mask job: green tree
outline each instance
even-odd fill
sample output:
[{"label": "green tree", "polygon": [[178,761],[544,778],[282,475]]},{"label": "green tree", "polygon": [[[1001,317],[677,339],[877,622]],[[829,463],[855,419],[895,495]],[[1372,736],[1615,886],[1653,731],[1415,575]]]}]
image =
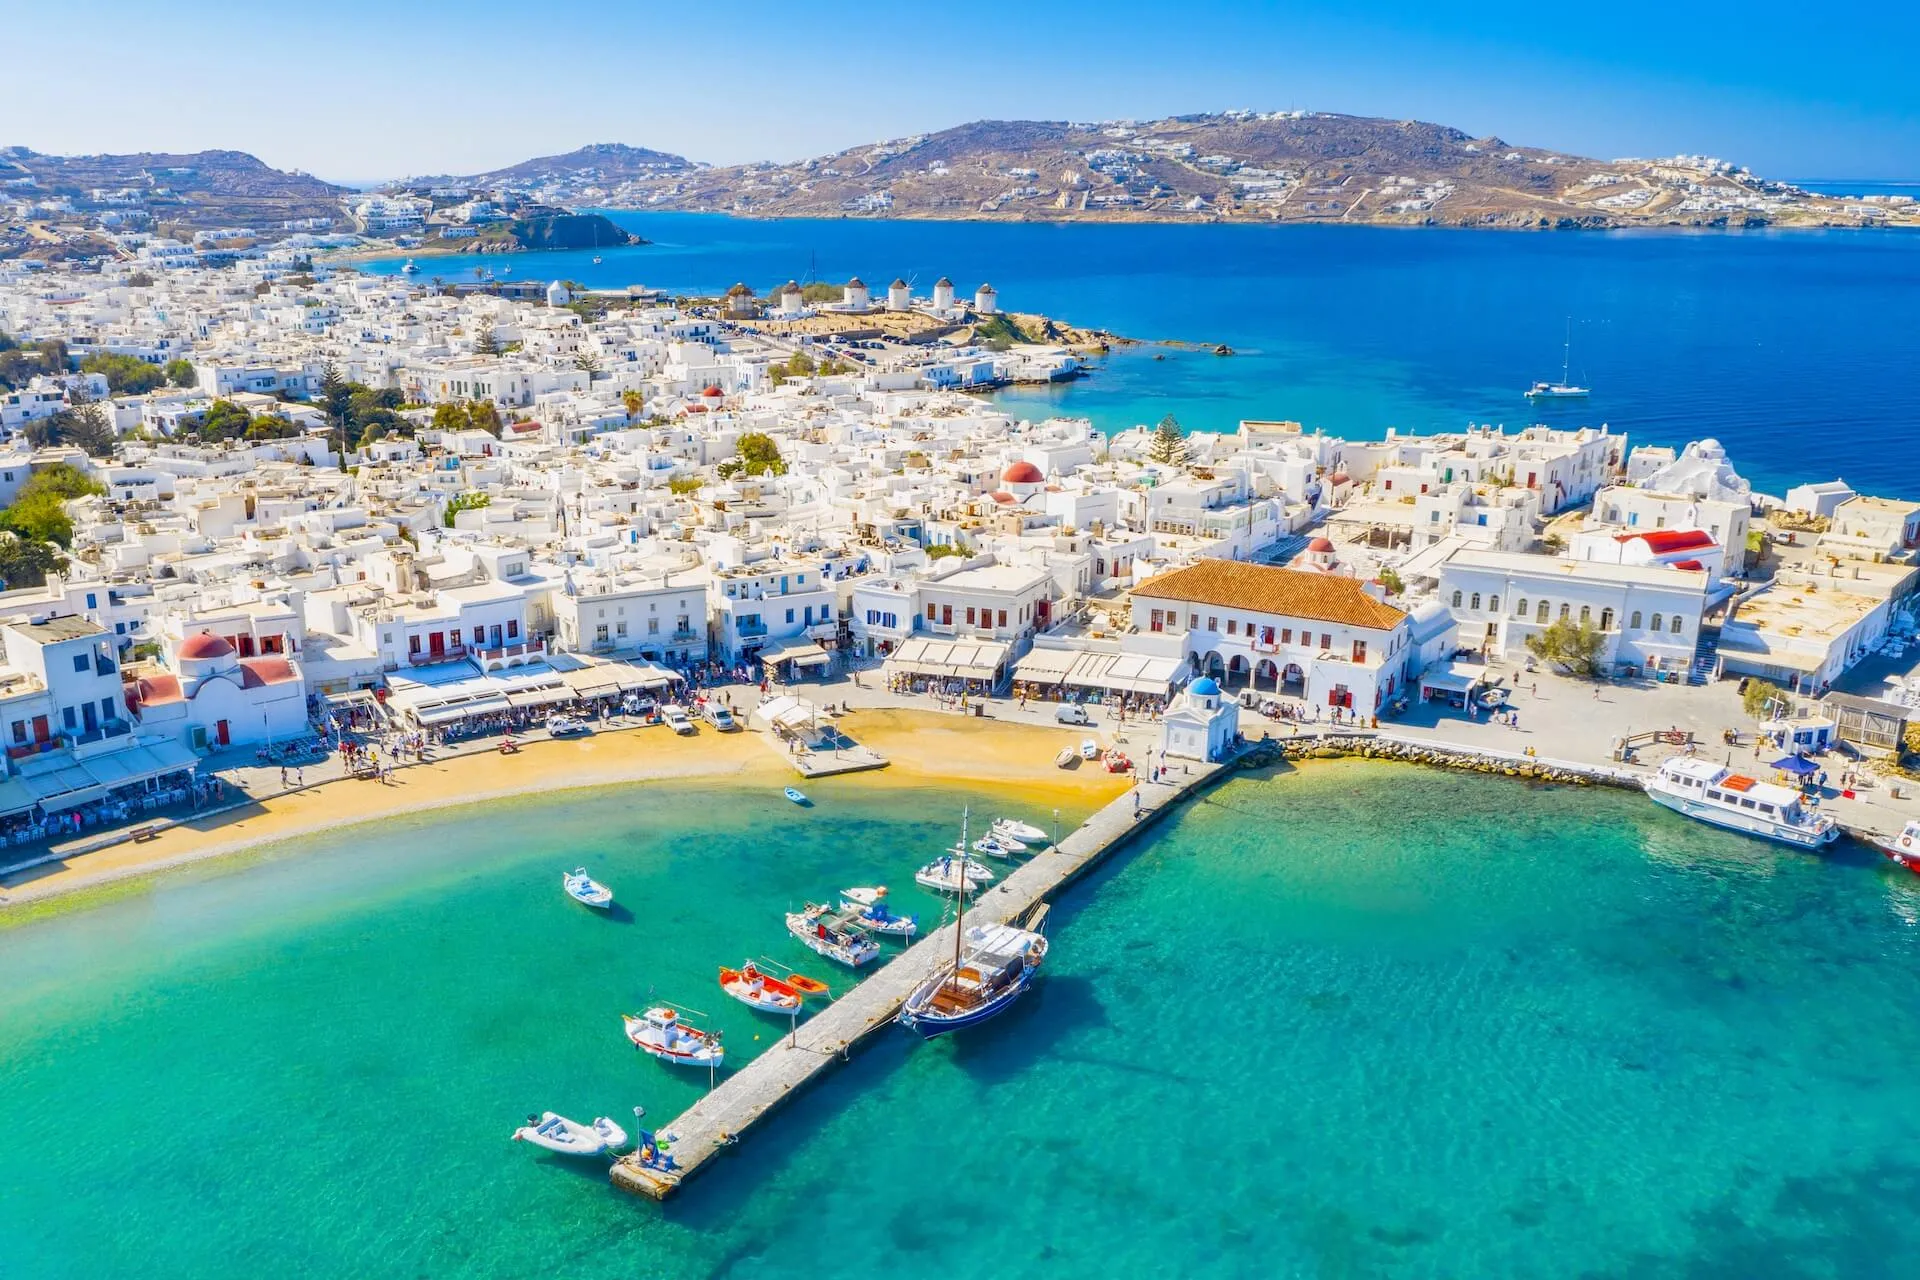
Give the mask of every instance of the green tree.
[{"label": "green tree", "polygon": [[68,391],[69,406],[46,418],[29,422],[24,430],[30,444],[37,448],[55,445],[72,445],[95,457],[109,457],[113,453],[116,437],[114,430],[104,411],[82,391],[76,388]]},{"label": "green tree", "polygon": [[1781,688],[1767,681],[1750,677],[1741,696],[1744,711],[1751,718],[1758,720],[1768,719],[1772,711],[1772,705],[1783,697]]},{"label": "green tree", "polygon": [[1405,591],[1404,583],[1397,571],[1390,567],[1381,568],[1377,578],[1389,594],[1397,596],[1403,595]]},{"label": "green tree", "polygon": [[321,408],[327,419],[330,437],[335,441],[339,454],[339,465],[344,470],[346,466],[346,455],[351,443],[349,434],[352,429],[352,386],[339,372],[331,360],[323,363],[320,393]]},{"label": "green tree", "polygon": [[100,374],[106,377],[111,393],[115,395],[141,395],[156,389],[166,382],[166,376],[162,368],[132,356],[104,353],[98,353],[81,360],[80,371]]},{"label": "green tree", "polygon": [[1558,618],[1542,631],[1526,637],[1526,648],[1536,657],[1562,667],[1573,674],[1589,677],[1598,676],[1600,669],[1600,654],[1605,642],[1605,636],[1589,619],[1576,622],[1569,618]]},{"label": "green tree", "polygon": [[504,426],[499,411],[493,402],[482,399],[474,399],[467,408],[472,427],[486,431],[498,438],[503,434]]},{"label": "green tree", "polygon": [[240,438],[248,431],[252,417],[245,408],[230,400],[218,399],[199,415],[192,428],[195,436],[205,442],[212,443]]},{"label": "green tree", "polygon": [[447,504],[443,514],[443,526],[450,529],[455,527],[455,518],[461,511],[486,508],[490,505],[490,495],[483,492],[470,492],[457,495]]},{"label": "green tree", "polygon": [[27,498],[19,499],[0,513],[0,527],[26,540],[53,543],[64,549],[72,546],[73,524],[64,507],[64,502],[57,494],[46,492]]},{"label": "green tree", "polygon": [[442,432],[456,432],[471,429],[473,425],[472,419],[466,407],[456,403],[441,403],[435,407],[431,425],[434,430]]},{"label": "green tree", "polygon": [[184,358],[176,358],[165,365],[163,371],[169,383],[177,388],[191,388],[197,385],[197,373],[192,363]]},{"label": "green tree", "polygon": [[492,356],[499,354],[500,348],[495,335],[494,328],[489,324],[479,329],[476,335],[474,349],[477,354]]},{"label": "green tree", "polygon": [[621,400],[629,425],[637,418],[643,409],[645,401],[643,393],[636,389],[628,389],[622,393]]},{"label": "green tree", "polygon": [[684,496],[698,491],[703,485],[704,481],[698,476],[677,476],[670,479],[668,486],[671,493]]},{"label": "green tree", "polygon": [[258,441],[291,438],[301,434],[300,429],[289,419],[280,414],[255,416],[247,425],[244,432],[244,438],[251,441]]},{"label": "green tree", "polygon": [[141,288],[153,287],[155,281],[154,277],[146,271],[135,271],[128,277],[127,283],[130,287]]},{"label": "green tree", "polygon": [[23,537],[11,532],[0,532],[0,581],[8,591],[44,585],[47,574],[61,567],[65,558],[56,546],[48,542]]},{"label": "green tree", "polygon": [[1172,414],[1167,414],[1158,423],[1149,442],[1148,453],[1149,460],[1156,463],[1173,466],[1185,466],[1189,458],[1189,453],[1181,426]]},{"label": "green tree", "polygon": [[601,371],[601,365],[599,359],[592,351],[583,350],[576,355],[573,362],[576,369],[586,372],[591,376]]},{"label": "green tree", "polygon": [[16,501],[49,493],[61,501],[88,496],[103,495],[108,491],[103,485],[84,472],[63,461],[35,470],[16,494]]},{"label": "green tree", "polygon": [[742,436],[738,443],[738,452],[744,471],[750,475],[772,474],[779,475],[786,473],[786,465],[773,438],[765,433],[753,432]]}]

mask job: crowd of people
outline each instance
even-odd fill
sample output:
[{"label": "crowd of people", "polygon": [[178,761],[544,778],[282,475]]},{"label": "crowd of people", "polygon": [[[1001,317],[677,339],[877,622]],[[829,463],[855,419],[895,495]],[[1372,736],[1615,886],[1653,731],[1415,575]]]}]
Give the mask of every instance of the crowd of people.
[{"label": "crowd of people", "polygon": [[70,839],[92,829],[124,823],[185,805],[196,811],[224,800],[230,789],[219,777],[197,778],[190,771],[182,770],[151,782],[143,782],[117,789],[104,797],[50,814],[39,807],[10,817],[0,824],[0,840],[10,847],[52,840]]}]

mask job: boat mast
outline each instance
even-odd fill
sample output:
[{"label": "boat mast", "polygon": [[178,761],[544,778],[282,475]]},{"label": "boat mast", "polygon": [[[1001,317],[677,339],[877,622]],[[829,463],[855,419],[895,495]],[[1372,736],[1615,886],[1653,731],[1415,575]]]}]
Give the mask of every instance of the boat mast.
[{"label": "boat mast", "polygon": [[966,897],[972,882],[967,873],[969,856],[968,833],[968,822],[970,815],[970,806],[963,808],[963,826],[959,852],[960,867],[955,926],[956,933],[955,942],[954,968],[950,980],[957,983],[962,956],[962,943],[964,928],[964,913]]},{"label": "boat mast", "polygon": [[1568,315],[1566,323],[1566,334],[1563,346],[1563,373],[1561,386],[1569,386],[1571,317]]}]

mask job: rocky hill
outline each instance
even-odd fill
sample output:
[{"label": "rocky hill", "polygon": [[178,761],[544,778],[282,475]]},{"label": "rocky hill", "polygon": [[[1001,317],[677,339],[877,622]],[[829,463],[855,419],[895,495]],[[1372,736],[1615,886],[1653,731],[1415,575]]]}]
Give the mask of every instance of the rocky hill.
[{"label": "rocky hill", "polygon": [[590,198],[610,206],[724,211],[746,215],[1109,220],[1341,222],[1523,228],[1655,225],[1850,225],[1917,220],[1912,211],[1814,196],[1708,157],[1601,161],[1421,122],[1302,112],[1235,112],[1138,122],[983,121],[799,161],[649,172],[612,184],[599,174]]},{"label": "rocky hill", "polygon": [[224,227],[254,227],[267,232],[288,221],[338,217],[345,189],[303,173],[278,170],[247,153],[232,151],[76,156],[52,156],[16,146],[0,148],[0,203],[18,202],[56,211],[70,209],[80,215],[123,212],[149,218],[155,226],[174,226],[191,230]]},{"label": "rocky hill", "polygon": [[503,183],[537,184],[545,181],[615,184],[688,172],[705,167],[678,155],[617,143],[590,144],[564,154],[540,157],[465,179],[470,185],[485,186]]}]

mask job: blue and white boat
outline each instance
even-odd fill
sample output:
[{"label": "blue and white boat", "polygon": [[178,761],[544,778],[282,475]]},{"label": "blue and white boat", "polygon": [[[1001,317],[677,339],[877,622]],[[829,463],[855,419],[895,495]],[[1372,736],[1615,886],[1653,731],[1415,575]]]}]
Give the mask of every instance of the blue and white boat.
[{"label": "blue and white boat", "polygon": [[588,907],[606,911],[613,903],[613,893],[611,889],[593,880],[583,866],[563,874],[563,888],[568,896]]},{"label": "blue and white boat", "polygon": [[785,787],[784,792],[785,797],[792,803],[804,806],[810,803],[808,797],[799,789],[792,787]]},{"label": "blue and white boat", "polygon": [[859,912],[857,922],[873,933],[905,938],[913,936],[917,931],[917,916],[903,916],[892,912],[884,902],[889,890],[884,886],[846,888],[840,892],[842,909]]},{"label": "blue and white boat", "polygon": [[1048,941],[1042,934],[1004,924],[985,924],[961,928],[956,935],[956,955],[908,997],[900,1015],[900,1022],[928,1039],[984,1022],[1010,1007],[1029,987],[1047,953]]}]

